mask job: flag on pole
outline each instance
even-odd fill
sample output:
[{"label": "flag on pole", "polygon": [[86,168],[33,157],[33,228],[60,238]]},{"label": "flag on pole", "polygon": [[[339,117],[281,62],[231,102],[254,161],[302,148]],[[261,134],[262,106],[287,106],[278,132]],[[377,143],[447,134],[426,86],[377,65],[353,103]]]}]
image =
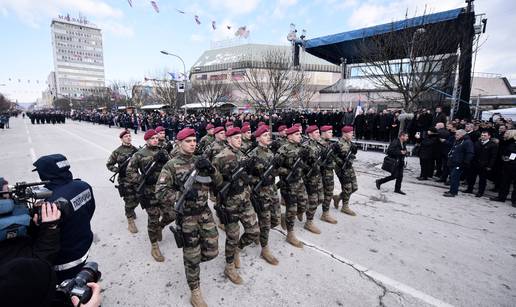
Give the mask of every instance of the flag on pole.
[{"label": "flag on pole", "polygon": [[194,18],[197,24],[200,25],[201,23],[201,22],[198,15],[195,15]]},{"label": "flag on pole", "polygon": [[212,26],[213,30],[216,30],[216,21],[212,21]]},{"label": "flag on pole", "polygon": [[129,5],[131,6],[129,7],[133,7],[132,4],[132,0],[127,0]]},{"label": "flag on pole", "polygon": [[156,2],[157,1],[151,1],[150,0],[151,4],[156,12],[159,13],[159,8]]},{"label": "flag on pole", "polygon": [[250,32],[246,28],[246,26],[240,26],[236,32],[235,31],[235,36],[240,37],[246,38],[248,37]]},{"label": "flag on pole", "polygon": [[361,103],[360,98],[356,107],[355,116],[356,117],[362,110],[363,112],[362,105],[362,101]]},{"label": "flag on pole", "polygon": [[177,9],[176,10],[176,11],[182,14],[185,14],[185,11],[184,11]]},{"label": "flag on pole", "polygon": [[230,30],[231,30],[232,26],[231,28],[231,25],[227,25],[227,29]]}]

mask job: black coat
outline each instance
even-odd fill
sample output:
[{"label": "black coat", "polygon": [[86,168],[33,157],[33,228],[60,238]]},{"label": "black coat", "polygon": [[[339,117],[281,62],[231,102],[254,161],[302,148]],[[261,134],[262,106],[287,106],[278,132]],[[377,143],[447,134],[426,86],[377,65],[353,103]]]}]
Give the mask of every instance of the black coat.
[{"label": "black coat", "polygon": [[448,167],[468,167],[474,156],[474,148],[473,144],[466,134],[462,139],[455,141],[453,146],[448,155]]},{"label": "black coat", "polygon": [[419,155],[420,159],[424,160],[428,160],[435,159],[439,156],[440,152],[440,144],[439,135],[437,134],[429,134],[421,140],[420,145]]},{"label": "black coat", "polygon": [[483,169],[488,168],[493,169],[494,165],[496,161],[498,149],[498,145],[491,140],[484,144],[479,140],[474,144],[475,157],[474,155],[473,166]]},{"label": "black coat", "polygon": [[398,165],[402,167],[403,167],[406,154],[404,154],[400,151],[405,151],[406,153],[406,147],[405,143],[402,144],[399,138],[397,138],[391,142],[387,150],[387,154],[389,157],[397,159],[399,163]]}]

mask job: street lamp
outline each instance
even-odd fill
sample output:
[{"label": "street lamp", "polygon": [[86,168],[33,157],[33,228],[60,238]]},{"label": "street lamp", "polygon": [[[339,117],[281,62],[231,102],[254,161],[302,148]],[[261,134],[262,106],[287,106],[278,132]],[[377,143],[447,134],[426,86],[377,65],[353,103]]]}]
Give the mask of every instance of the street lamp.
[{"label": "street lamp", "polygon": [[184,60],[179,56],[175,54],[162,50],[160,52],[165,55],[167,55],[172,56],[177,58],[182,62],[183,66],[184,76],[185,80],[184,89],[184,112],[186,116],[187,109],[186,107],[187,101],[187,83],[186,66]]}]

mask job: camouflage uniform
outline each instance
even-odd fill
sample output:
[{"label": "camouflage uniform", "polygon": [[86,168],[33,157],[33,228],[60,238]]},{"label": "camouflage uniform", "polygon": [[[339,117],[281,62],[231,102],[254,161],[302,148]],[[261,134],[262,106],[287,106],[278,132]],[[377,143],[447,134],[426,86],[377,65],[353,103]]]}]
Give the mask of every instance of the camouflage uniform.
[{"label": "camouflage uniform", "polygon": [[[321,174],[324,192],[324,196],[322,208],[324,213],[329,211],[331,201],[333,196],[334,188],[334,170],[335,166],[334,155],[333,155],[327,159],[325,164],[321,166]],[[328,146],[332,146],[331,142],[327,140],[321,140],[320,143],[323,147],[327,148]]]},{"label": "camouflage uniform", "polygon": [[[140,197],[140,202],[142,206],[146,211],[148,215],[148,234],[151,243],[156,243],[161,236],[161,232],[164,227],[174,221],[175,217],[172,204],[161,205],[155,197],[155,186],[164,163],[162,162],[156,162],[153,172],[146,178],[142,193]],[[136,187],[138,186],[142,175],[147,167],[154,161],[154,156],[160,151],[159,147],[152,147],[148,146],[141,149],[133,155],[127,168],[127,179]]]},{"label": "camouflage uniform", "polygon": [[352,166],[352,162],[355,158],[353,152],[350,156],[345,168],[343,170],[342,168],[345,162],[344,160],[349,151],[356,147],[352,142],[341,139],[339,142],[340,149],[340,153],[336,156],[335,160],[336,166],[335,171],[339,180],[341,185],[341,189],[340,198],[343,202],[343,207],[345,208],[349,205],[349,201],[351,194],[358,190],[358,187],[355,172]]},{"label": "camouflage uniform", "polygon": [[[213,217],[212,213],[207,203],[209,189],[211,184],[203,184],[195,181],[192,188],[196,191],[197,196],[195,201],[185,201],[181,226],[183,231],[184,246],[183,249],[183,259],[187,281],[191,290],[199,288],[200,284],[200,270],[199,263],[214,259],[218,254],[218,232]],[[176,156],[166,163],[161,172],[156,187],[156,197],[163,206],[172,206],[180,196],[182,188],[197,159],[195,156],[179,152]],[[215,179],[218,176],[210,176]]]},{"label": "camouflage uniform", "polygon": [[310,167],[314,166],[315,167],[308,178],[305,173],[304,181],[308,197],[308,208],[306,214],[308,222],[309,221],[313,220],[316,211],[319,204],[322,203],[324,198],[322,181],[320,167],[313,165],[322,153],[322,147],[318,143],[318,142],[312,139],[308,139],[304,146],[309,149],[310,154],[309,158],[307,162]]},{"label": "camouflage uniform", "polygon": [[[274,182],[277,171],[272,171],[271,175],[267,178],[265,178],[257,194],[258,200],[261,204],[262,211],[259,213],[257,212],[260,231],[260,243],[262,247],[267,246],[270,229],[276,227],[280,222],[280,210],[279,199],[277,193],[277,189]],[[249,156],[255,159],[255,162],[253,166],[251,181],[251,189],[260,181],[261,176],[274,158],[273,152],[266,147],[258,146],[249,153]]]},{"label": "camouflage uniform", "polygon": [[253,145],[252,139],[251,141],[249,138],[249,140],[242,138],[241,148],[239,149],[243,152],[247,152],[246,153],[250,150]]},{"label": "camouflage uniform", "polygon": [[221,141],[215,140],[209,145],[208,145],[203,154],[208,160],[213,161],[214,157],[219,153],[226,147],[226,143],[225,141]]},{"label": "camouflage uniform", "polygon": [[214,135],[207,134],[201,138],[198,145],[197,146],[196,151],[196,155],[201,155],[215,140],[215,139]]},{"label": "camouflage uniform", "polygon": [[303,145],[292,142],[288,142],[278,150],[279,167],[278,171],[281,179],[281,186],[280,188],[282,197],[285,201],[287,209],[286,217],[287,231],[293,231],[296,214],[302,214],[306,211],[307,199],[306,189],[302,179],[303,167],[298,168],[295,173],[290,182],[286,182],[286,179],[294,163],[299,156],[299,153]]},{"label": "camouflage uniform", "polygon": [[118,187],[119,195],[123,198],[125,205],[125,214],[127,218],[135,218],[135,214],[134,210],[138,205],[138,200],[133,186],[129,181],[126,175],[126,169],[119,169],[119,166],[138,150],[135,146],[131,145],[127,146],[125,145],[121,145],[111,153],[106,164],[106,166],[110,171],[115,172],[119,172],[118,177]]},{"label": "camouflage uniform", "polygon": [[[254,242],[258,243],[260,230],[259,229],[255,212],[250,201],[250,189],[247,183],[248,176],[245,172],[241,177],[233,181],[226,197],[223,201],[225,212],[229,215],[230,221],[225,227],[226,235],[225,254],[227,263],[233,263],[235,256],[235,252],[237,248],[242,249],[246,246]],[[244,155],[240,150],[231,148],[230,146],[226,146],[221,152],[214,157],[213,164],[217,169],[225,183],[230,180],[232,173],[240,162],[244,159]],[[239,238],[240,226],[237,221],[241,222],[244,228],[244,234]]]}]

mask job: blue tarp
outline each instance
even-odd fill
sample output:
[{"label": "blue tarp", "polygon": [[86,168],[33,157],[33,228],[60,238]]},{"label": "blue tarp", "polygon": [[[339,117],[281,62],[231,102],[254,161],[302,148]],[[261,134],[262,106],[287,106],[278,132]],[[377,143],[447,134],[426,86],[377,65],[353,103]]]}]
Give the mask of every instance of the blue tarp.
[{"label": "blue tarp", "polygon": [[340,58],[348,58],[348,63],[353,62],[352,58],[356,56],[356,44],[357,40],[362,40],[374,36],[400,30],[405,30],[431,24],[454,21],[458,19],[460,14],[464,12],[464,8],[459,8],[451,10],[412,18],[385,24],[360,29],[321,37],[308,40],[305,43],[305,50],[309,53],[336,64],[340,64]]}]

